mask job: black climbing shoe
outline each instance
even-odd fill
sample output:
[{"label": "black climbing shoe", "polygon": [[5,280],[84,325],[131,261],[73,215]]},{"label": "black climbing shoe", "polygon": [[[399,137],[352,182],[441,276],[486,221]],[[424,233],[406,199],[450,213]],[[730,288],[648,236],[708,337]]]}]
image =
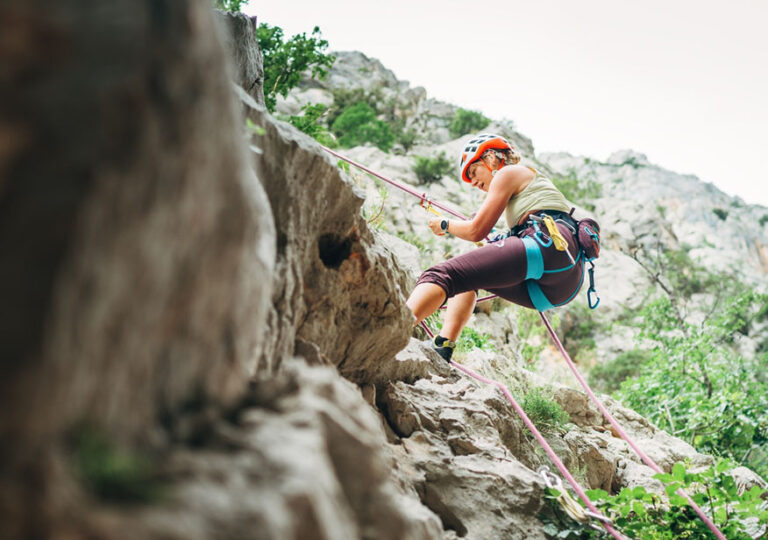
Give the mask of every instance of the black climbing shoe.
[{"label": "black climbing shoe", "polygon": [[455,342],[443,337],[438,335],[434,339],[431,344],[432,348],[445,360],[448,362],[451,362],[452,355],[454,351],[456,344]]}]

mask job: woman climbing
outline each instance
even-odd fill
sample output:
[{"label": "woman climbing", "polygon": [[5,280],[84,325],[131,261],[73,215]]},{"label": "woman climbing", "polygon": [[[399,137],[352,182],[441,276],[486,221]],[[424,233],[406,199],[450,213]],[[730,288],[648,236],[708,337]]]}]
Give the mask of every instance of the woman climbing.
[{"label": "woman climbing", "polygon": [[[572,206],[550,180],[533,169],[519,164],[521,156],[505,138],[491,134],[479,134],[468,141],[460,157],[459,174],[462,180],[487,193],[479,210],[471,220],[463,221],[434,218],[429,220],[429,228],[438,236],[449,234],[475,243],[486,237],[503,213],[510,228],[509,236],[438,264],[423,272],[407,302],[418,323],[436,311],[447,299],[447,308],[443,327],[431,345],[445,360],[450,361],[458,336],[473,312],[477,289],[483,289],[519,305],[541,311],[568,303],[580,289],[584,275],[584,262],[576,239],[577,223],[571,216]],[[543,221],[551,217],[557,229],[568,242],[567,250],[559,251]]]}]

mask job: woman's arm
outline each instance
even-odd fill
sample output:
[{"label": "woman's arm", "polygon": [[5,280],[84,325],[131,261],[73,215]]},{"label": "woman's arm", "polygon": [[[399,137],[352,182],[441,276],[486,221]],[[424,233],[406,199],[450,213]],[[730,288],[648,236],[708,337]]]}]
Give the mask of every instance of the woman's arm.
[{"label": "woman's arm", "polygon": [[[505,209],[507,204],[512,196],[516,195],[526,187],[534,177],[534,172],[527,167],[519,165],[512,165],[504,167],[498,171],[490,185],[488,193],[482,205],[472,220],[463,221],[455,220],[448,220],[448,232],[453,235],[462,239],[475,242],[480,241],[488,235]],[[433,232],[438,235],[444,234],[440,227],[441,218],[434,218],[429,220],[429,225]]]}]

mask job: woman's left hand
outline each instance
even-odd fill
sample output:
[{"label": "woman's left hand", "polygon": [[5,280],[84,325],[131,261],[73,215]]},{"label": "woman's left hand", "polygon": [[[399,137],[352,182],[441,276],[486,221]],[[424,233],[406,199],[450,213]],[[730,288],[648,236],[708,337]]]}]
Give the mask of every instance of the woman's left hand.
[{"label": "woman's left hand", "polygon": [[431,218],[429,221],[429,226],[433,233],[438,236],[444,236],[446,232],[442,230],[441,226],[442,218]]}]

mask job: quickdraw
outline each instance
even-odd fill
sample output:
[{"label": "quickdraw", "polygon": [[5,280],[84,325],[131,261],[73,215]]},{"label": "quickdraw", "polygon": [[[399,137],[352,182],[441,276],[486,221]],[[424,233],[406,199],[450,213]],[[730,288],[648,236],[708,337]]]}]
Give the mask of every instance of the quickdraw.
[{"label": "quickdraw", "polygon": [[596,520],[602,523],[614,524],[612,520],[606,516],[592,511],[580,505],[567,490],[563,485],[561,478],[551,472],[547,466],[543,466],[539,468],[538,472],[547,487],[558,492],[556,499],[567,515],[579,523],[586,524],[596,530],[601,530],[601,527],[594,523],[589,520]]}]

